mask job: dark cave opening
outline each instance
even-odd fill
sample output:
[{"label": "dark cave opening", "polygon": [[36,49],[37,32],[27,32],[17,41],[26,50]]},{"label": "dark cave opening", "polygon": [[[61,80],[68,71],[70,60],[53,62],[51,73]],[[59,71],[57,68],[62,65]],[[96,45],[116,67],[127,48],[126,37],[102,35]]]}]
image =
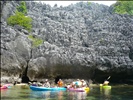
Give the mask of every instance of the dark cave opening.
[{"label": "dark cave opening", "polygon": [[57,85],[57,82],[60,81],[58,80],[63,78],[61,76],[57,76],[56,78],[55,76],[55,82]]}]

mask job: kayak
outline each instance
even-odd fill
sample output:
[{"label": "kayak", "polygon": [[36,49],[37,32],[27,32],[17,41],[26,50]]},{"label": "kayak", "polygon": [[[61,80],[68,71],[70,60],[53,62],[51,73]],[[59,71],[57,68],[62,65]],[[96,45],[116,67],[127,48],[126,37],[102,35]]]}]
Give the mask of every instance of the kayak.
[{"label": "kayak", "polygon": [[29,89],[29,85],[27,84],[23,85],[21,85],[21,88],[24,89]]},{"label": "kayak", "polygon": [[7,89],[9,87],[6,86],[2,86],[1,89]]},{"label": "kayak", "polygon": [[2,89],[6,89],[11,88],[12,84],[5,84],[0,88]]},{"label": "kayak", "polygon": [[69,91],[82,92],[88,92],[89,91],[89,87],[84,87],[86,88],[68,88]]},{"label": "kayak", "polygon": [[15,86],[20,87],[22,89],[29,89],[29,85],[25,83],[21,83],[19,84],[15,84]]},{"label": "kayak", "polygon": [[109,86],[102,86],[103,89],[111,89],[111,86],[107,85]]},{"label": "kayak", "polygon": [[102,87],[104,89],[111,89],[111,86],[107,85],[100,84],[100,89]]},{"label": "kayak", "polygon": [[15,84],[15,86],[20,86],[29,85],[25,83],[21,83],[19,84]]},{"label": "kayak", "polygon": [[64,87],[54,87],[50,88],[44,87],[32,86],[30,86],[30,89],[34,91],[65,91],[67,89]]},{"label": "kayak", "polygon": [[8,87],[6,88],[10,88],[14,85],[12,84],[5,84],[4,86]]}]

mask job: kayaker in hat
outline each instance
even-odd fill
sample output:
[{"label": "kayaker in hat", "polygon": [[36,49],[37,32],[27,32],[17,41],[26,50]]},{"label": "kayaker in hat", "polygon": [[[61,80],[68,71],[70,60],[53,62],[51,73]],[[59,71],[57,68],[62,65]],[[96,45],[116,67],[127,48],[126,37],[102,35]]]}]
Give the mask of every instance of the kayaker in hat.
[{"label": "kayaker in hat", "polygon": [[109,83],[110,82],[106,80],[109,80],[111,76],[110,76],[104,81],[103,85],[108,85]]},{"label": "kayaker in hat", "polygon": [[43,85],[45,87],[50,87],[50,83],[49,83],[48,79],[46,79]]},{"label": "kayaker in hat", "polygon": [[86,81],[82,79],[81,81],[82,83],[82,87],[86,87],[87,85]]},{"label": "kayaker in hat", "polygon": [[109,81],[105,80],[107,81],[104,81],[103,85],[108,85],[109,83]]}]

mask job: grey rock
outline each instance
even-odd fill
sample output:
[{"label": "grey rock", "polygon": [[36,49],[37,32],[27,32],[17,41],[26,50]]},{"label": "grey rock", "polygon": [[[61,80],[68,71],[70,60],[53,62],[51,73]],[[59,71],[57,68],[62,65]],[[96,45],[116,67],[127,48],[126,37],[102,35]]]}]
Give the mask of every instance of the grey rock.
[{"label": "grey rock", "polygon": [[[1,66],[3,72],[9,71],[14,69],[18,72],[17,75],[24,72],[27,65],[29,66],[28,72],[28,76],[33,80],[35,78],[45,77],[54,78],[58,76],[61,76],[65,78],[90,78],[95,79],[98,81],[108,76],[108,75],[117,76],[117,74],[125,76],[129,76],[133,76],[133,43],[133,17],[128,15],[120,15],[112,13],[113,6],[110,7],[93,3],[92,2],[89,6],[88,3],[80,2],[76,4],[65,7],[60,7],[56,6],[52,7],[49,5],[44,4],[31,1],[26,1],[28,12],[27,16],[31,17],[33,21],[32,24],[32,30],[30,33],[22,27],[18,26],[10,27],[12,26],[7,25],[6,20],[10,15],[14,14],[16,7],[20,2],[15,1],[11,1],[3,5],[1,22],[1,46],[2,68]],[[32,48],[32,42],[28,38],[29,33],[37,37],[38,37],[44,41],[42,44],[37,47]],[[124,80],[126,79],[119,78],[119,80]],[[104,77],[100,78],[100,75]],[[121,73],[125,73],[125,75]]]}]

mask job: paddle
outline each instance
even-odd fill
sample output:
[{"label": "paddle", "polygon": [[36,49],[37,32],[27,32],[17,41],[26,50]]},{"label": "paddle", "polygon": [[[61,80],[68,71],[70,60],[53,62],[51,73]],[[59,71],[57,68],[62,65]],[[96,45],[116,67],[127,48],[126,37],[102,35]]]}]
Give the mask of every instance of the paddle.
[{"label": "paddle", "polygon": [[105,83],[101,84],[99,85],[102,86],[105,84],[106,80],[108,83],[107,84],[109,83],[108,80],[109,80],[111,76],[109,76],[104,82]]},{"label": "paddle", "polygon": [[106,79],[109,80],[111,76],[110,76]]},{"label": "paddle", "polygon": [[111,76],[109,76],[104,82],[104,83],[106,82],[110,83],[109,82],[108,80],[109,80]]}]

